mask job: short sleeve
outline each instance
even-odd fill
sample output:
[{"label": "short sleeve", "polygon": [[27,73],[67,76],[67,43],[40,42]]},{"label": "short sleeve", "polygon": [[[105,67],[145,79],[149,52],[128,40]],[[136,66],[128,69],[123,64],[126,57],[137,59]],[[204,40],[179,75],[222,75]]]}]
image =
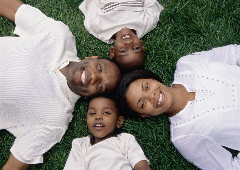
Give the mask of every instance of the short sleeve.
[{"label": "short sleeve", "polygon": [[134,136],[129,134],[123,134],[125,133],[121,134],[126,137],[125,142],[125,153],[129,161],[133,168],[138,162],[139,162],[143,160],[145,160],[149,163],[148,164],[150,163],[148,159],[146,157],[141,147],[136,140]]},{"label": "short sleeve", "polygon": [[67,126],[62,128],[58,127],[48,126],[34,126],[36,127],[29,128],[25,130],[25,131],[18,135],[14,142],[14,143],[10,150],[14,157],[20,161],[27,164],[33,164],[42,163],[43,159],[42,155],[46,152],[54,145],[60,141],[66,130]]},{"label": "short sleeve", "polygon": [[85,162],[83,158],[82,159],[81,148],[82,147],[79,141],[80,140],[84,138],[79,138],[81,139],[74,139],[72,143],[72,147],[68,158],[65,165],[64,170],[86,170]]}]

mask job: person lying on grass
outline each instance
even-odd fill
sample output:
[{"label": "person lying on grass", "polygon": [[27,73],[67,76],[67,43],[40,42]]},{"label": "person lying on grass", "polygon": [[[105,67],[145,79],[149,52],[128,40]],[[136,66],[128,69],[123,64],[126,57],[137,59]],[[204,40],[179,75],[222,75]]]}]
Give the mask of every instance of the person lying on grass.
[{"label": "person lying on grass", "polygon": [[0,104],[0,130],[5,129],[12,133],[16,138],[11,149],[11,154],[3,170],[14,169],[28,169],[31,164],[43,163],[43,159],[42,155],[50,149],[54,145],[61,140],[72,118],[72,113],[76,102],[80,96],[89,96],[112,91],[116,86],[120,79],[120,71],[115,63],[105,59],[85,59],[80,61],[78,57],[75,43],[75,39],[68,27],[63,23],[55,20],[46,16],[38,9],[25,4],[18,0],[0,0],[0,15],[17,24],[14,33],[20,37],[1,37],[0,40]]},{"label": "person lying on grass", "polygon": [[150,71],[144,70],[138,70],[125,75],[121,81],[117,89],[118,95],[121,104],[121,109],[124,109],[124,113],[134,116],[139,116],[143,117],[156,116],[165,113],[167,114],[171,123],[171,139],[174,145],[181,154],[190,162],[197,166],[198,168],[207,170],[220,169],[240,169],[240,162],[239,158],[240,154],[233,158],[232,154],[223,147],[230,148],[234,150],[240,151],[240,95],[240,66],[240,45],[229,45],[223,47],[215,48],[209,51],[204,51],[191,54],[183,57],[179,59],[174,76],[174,80],[170,88],[163,84],[159,76]]},{"label": "person lying on grass", "polygon": [[163,9],[163,7],[159,4],[157,0],[134,0],[130,1],[126,0],[84,0],[79,7],[82,12],[85,16],[84,25],[88,32],[104,42],[110,44],[115,41],[114,45],[110,50],[110,56],[117,64],[120,68],[123,73],[135,70],[144,68],[144,54],[145,48],[142,41],[140,39],[146,34],[155,28],[159,19],[159,16]]},{"label": "person lying on grass", "polygon": [[64,170],[97,170],[133,170],[131,169],[140,170],[151,170],[148,164],[149,162],[145,156],[141,148],[135,139],[131,134],[123,133],[117,133],[118,129],[122,126],[124,119],[120,114],[117,104],[114,99],[114,98],[108,95],[101,95],[103,96],[98,96],[92,99],[89,104],[87,114],[87,122],[88,128],[92,135],[85,137],[74,139],[72,143],[72,148],[66,163]]}]

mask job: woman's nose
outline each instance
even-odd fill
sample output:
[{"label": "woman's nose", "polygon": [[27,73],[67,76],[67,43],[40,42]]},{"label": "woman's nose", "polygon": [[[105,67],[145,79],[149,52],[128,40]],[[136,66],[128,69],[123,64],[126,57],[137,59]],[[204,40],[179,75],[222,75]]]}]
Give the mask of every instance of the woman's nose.
[{"label": "woman's nose", "polygon": [[144,93],[144,98],[150,101],[151,101],[155,100],[156,92],[157,91],[148,91]]}]

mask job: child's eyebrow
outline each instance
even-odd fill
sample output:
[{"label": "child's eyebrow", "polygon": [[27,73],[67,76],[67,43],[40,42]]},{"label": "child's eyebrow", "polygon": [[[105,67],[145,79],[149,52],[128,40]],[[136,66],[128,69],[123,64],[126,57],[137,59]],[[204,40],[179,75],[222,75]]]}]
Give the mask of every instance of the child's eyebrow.
[{"label": "child's eyebrow", "polygon": [[113,108],[109,107],[102,107],[105,109],[109,109],[113,110]]},{"label": "child's eyebrow", "polygon": [[94,107],[89,107],[88,110],[96,108]]}]

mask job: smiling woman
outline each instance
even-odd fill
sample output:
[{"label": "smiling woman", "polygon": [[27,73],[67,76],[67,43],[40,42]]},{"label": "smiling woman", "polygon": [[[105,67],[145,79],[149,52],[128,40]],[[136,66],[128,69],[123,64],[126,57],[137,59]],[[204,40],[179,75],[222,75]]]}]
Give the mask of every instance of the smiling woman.
[{"label": "smiling woman", "polygon": [[240,135],[239,133],[240,127],[239,123],[240,119],[240,97],[238,94],[240,91],[240,85],[239,81],[240,73],[240,45],[230,45],[228,46],[216,48],[209,51],[203,51],[182,57],[178,62],[174,77],[174,81],[171,87],[164,86],[159,80],[158,76],[149,71],[143,70],[137,70],[124,76],[117,90],[121,106],[125,113],[143,117],[156,116],[166,112],[171,123],[171,138],[173,143],[178,150],[186,159],[202,169],[240,169],[240,162],[236,159],[232,159],[231,153],[221,146],[240,151],[240,143],[239,145]]}]

